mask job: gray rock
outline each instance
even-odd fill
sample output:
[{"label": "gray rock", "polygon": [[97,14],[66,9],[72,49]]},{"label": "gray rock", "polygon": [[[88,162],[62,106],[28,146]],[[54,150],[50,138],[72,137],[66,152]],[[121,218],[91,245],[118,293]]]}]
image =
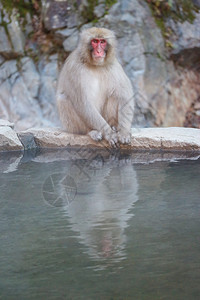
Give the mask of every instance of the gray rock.
[{"label": "gray rock", "polygon": [[34,31],[33,29],[31,16],[29,12],[27,12],[26,15],[26,20],[25,29],[26,35],[28,35]]},{"label": "gray rock", "polygon": [[77,13],[71,13],[67,21],[67,27],[71,29],[71,28],[78,27],[79,24],[80,26],[81,22],[79,21],[80,15],[79,17]]},{"label": "gray rock", "polygon": [[37,146],[34,139],[34,135],[31,133],[26,133],[20,132],[22,133],[18,133],[18,137],[22,144],[24,148],[24,150],[31,150],[37,148]]},{"label": "gray rock", "polygon": [[200,13],[195,13],[195,18],[193,23],[188,23],[190,22],[186,21],[182,23],[173,21],[172,19],[168,20],[167,25],[171,27],[175,34],[171,37],[171,41],[173,44],[173,49],[172,53],[176,54],[179,53],[184,50],[191,49],[200,48],[200,29],[199,31],[200,25]]},{"label": "gray rock", "polygon": [[102,17],[105,13],[105,3],[101,3],[95,7],[94,12],[95,14],[98,18]]},{"label": "gray rock", "polygon": [[43,117],[45,121],[46,126],[50,126],[54,125],[55,126],[59,125],[59,119],[55,101],[56,97],[55,93],[56,91],[56,87],[58,75],[58,65],[57,63],[58,57],[57,55],[53,55],[49,57],[48,62],[47,62],[45,57],[40,61],[39,68],[41,79],[41,85],[38,96],[39,101],[40,105],[43,109],[42,110]]},{"label": "gray rock", "polygon": [[5,58],[4,57],[0,55],[0,66],[4,61],[5,63]]},{"label": "gray rock", "polygon": [[16,133],[11,127],[7,126],[1,126],[0,129],[0,151],[10,151],[23,150],[23,147]]},{"label": "gray rock", "polygon": [[8,119],[16,124],[17,129],[27,128],[34,125],[32,123],[38,124],[38,125],[42,123],[42,118],[41,109],[37,101],[32,98],[30,92],[27,87],[17,68],[17,62],[14,60],[5,62],[0,69],[1,70],[0,75],[0,98],[2,111],[3,113],[1,117]]},{"label": "gray rock", "polygon": [[133,12],[135,8],[135,5],[139,5],[138,4],[135,0],[131,1],[127,0],[123,0],[121,3],[120,1],[121,5],[121,9],[123,13],[128,11]]},{"label": "gray rock", "polygon": [[39,72],[41,75],[42,76],[49,76],[55,79],[57,79],[58,73],[58,56],[59,55],[55,54],[48,57],[46,56],[41,57],[38,66]]},{"label": "gray rock", "polygon": [[39,94],[39,100],[42,107],[43,108],[42,111],[43,116],[46,120],[46,126],[52,126],[52,124],[58,125],[58,119],[59,121],[56,105],[55,99],[56,99],[55,91],[56,87],[56,80],[52,80],[54,79],[51,77],[46,76],[42,76],[41,81],[41,88]]},{"label": "gray rock", "polygon": [[50,61],[41,67],[41,74],[39,74],[32,60],[27,57],[22,58],[21,61],[12,60],[4,62],[0,67],[0,118],[8,119],[14,123],[17,130],[27,129],[33,126],[54,126],[58,124],[58,116],[56,108],[55,98],[56,80],[58,75],[57,64],[57,55],[55,55],[50,57]]},{"label": "gray rock", "polygon": [[42,3],[43,19],[45,27],[45,28],[49,30],[62,28],[68,25],[68,19],[70,16],[72,8],[69,1],[67,0],[43,0]]},{"label": "gray rock", "polygon": [[12,99],[12,92],[11,94],[12,89],[12,85],[16,80],[17,76],[19,76],[15,60],[10,60],[3,63],[0,67],[0,118],[6,119],[8,120],[12,120],[12,123],[16,121],[15,117],[13,120],[14,114],[14,113],[10,111]]},{"label": "gray rock", "polygon": [[10,119],[10,109],[9,111],[10,103],[10,91],[11,87],[8,81],[4,81],[0,86],[0,118],[7,120]]},{"label": "gray rock", "polygon": [[10,84],[13,84],[18,76],[19,76],[18,71],[17,65],[17,61],[15,60],[7,60],[9,61],[5,61],[0,67],[0,83],[2,83],[7,80]]},{"label": "gray rock", "polygon": [[125,22],[124,23],[129,25],[134,26],[136,22],[135,18],[129,13],[126,13],[122,15],[121,18],[121,22]]},{"label": "gray rock", "polygon": [[11,17],[11,22],[7,24],[7,31],[8,29],[10,39],[12,43],[13,49],[13,53],[20,55],[24,54],[25,38],[23,33],[21,29],[18,21],[16,16],[17,12],[13,9],[13,11]]},{"label": "gray rock", "polygon": [[0,54],[2,54],[8,56],[9,56],[12,51],[11,45],[8,38],[4,27],[0,26]]},{"label": "gray rock", "polygon": [[8,10],[3,8],[2,10],[3,22],[5,22],[7,25],[10,21],[10,12],[6,11]]},{"label": "gray rock", "polygon": [[21,66],[22,76],[25,84],[30,93],[31,97],[35,98],[37,97],[40,84],[40,76],[37,71],[32,59],[28,57],[25,57],[21,59]]},{"label": "gray rock", "polygon": [[76,47],[78,42],[79,36],[78,30],[77,32],[76,30],[73,34],[66,39],[65,40],[63,43],[64,48],[66,52],[70,52],[74,50]]},{"label": "gray rock", "polygon": [[200,0],[192,0],[193,3],[199,8],[200,8]]},{"label": "gray rock", "polygon": [[14,123],[9,122],[8,120],[0,119],[0,127],[3,126],[11,127],[13,130],[14,126]]},{"label": "gray rock", "polygon": [[12,96],[10,102],[10,108],[9,106],[11,116],[9,119],[13,121],[15,123],[16,127],[17,130],[21,130],[24,128],[28,128],[31,126],[40,126],[43,122],[41,109],[37,101],[31,97],[31,95],[24,82],[22,77],[19,77],[15,82],[12,87],[11,93]]},{"label": "gray rock", "polygon": [[122,14],[126,14],[127,12],[133,15],[134,15],[136,23],[142,24],[140,23],[145,20],[145,18],[149,15],[147,6],[142,1],[134,0],[131,1],[127,0],[122,0],[124,1],[119,1],[121,5],[121,7],[120,9]]},{"label": "gray rock", "polygon": [[76,30],[76,28],[67,28],[62,30],[58,30],[57,29],[56,34],[60,34],[61,36],[65,38],[71,36]]}]

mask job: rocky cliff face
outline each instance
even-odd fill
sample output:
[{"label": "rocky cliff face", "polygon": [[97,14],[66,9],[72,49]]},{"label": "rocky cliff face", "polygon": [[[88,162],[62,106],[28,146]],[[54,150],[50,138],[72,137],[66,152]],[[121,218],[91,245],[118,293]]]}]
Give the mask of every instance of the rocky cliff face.
[{"label": "rocky cliff face", "polygon": [[[170,33],[168,37],[172,49],[168,52],[161,28],[157,25],[150,9],[146,1],[130,0],[109,1],[105,0],[93,1],[78,0],[74,1],[67,0],[21,1],[0,1],[0,117],[15,123],[15,129],[21,130],[36,126],[55,126],[59,125],[58,115],[56,110],[55,97],[56,80],[62,63],[69,53],[76,47],[79,32],[85,27],[94,26],[104,26],[115,31],[118,41],[118,52],[119,58],[133,85],[136,108],[133,126],[180,126],[184,124],[187,111],[193,106],[198,107],[200,91],[200,65],[199,61],[200,47],[200,13],[195,12],[193,23],[175,21],[169,17],[164,23]],[[200,115],[200,109],[196,109],[195,114]],[[194,127],[199,127],[198,121]]]}]

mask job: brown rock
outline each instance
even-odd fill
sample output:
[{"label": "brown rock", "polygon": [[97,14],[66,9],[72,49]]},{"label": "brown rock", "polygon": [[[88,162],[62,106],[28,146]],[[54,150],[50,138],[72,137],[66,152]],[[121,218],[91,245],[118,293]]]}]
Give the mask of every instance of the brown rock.
[{"label": "brown rock", "polygon": [[20,141],[16,133],[11,127],[7,126],[1,126],[0,129],[0,151],[11,151],[22,150],[24,149],[23,146]]}]

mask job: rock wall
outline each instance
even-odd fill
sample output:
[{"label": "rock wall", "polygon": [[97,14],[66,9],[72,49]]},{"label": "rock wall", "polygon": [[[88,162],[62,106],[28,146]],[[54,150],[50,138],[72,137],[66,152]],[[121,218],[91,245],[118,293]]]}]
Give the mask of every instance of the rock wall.
[{"label": "rock wall", "polygon": [[[59,121],[55,101],[56,80],[62,63],[69,53],[76,47],[79,33],[83,28],[93,26],[104,26],[115,31],[118,41],[118,56],[133,85],[136,108],[133,125],[145,127],[154,126],[183,126],[186,113],[194,103],[199,102],[200,89],[199,78],[200,29],[200,14],[196,12],[193,24],[186,21],[182,23],[167,19],[166,25],[170,30],[169,40],[173,47],[169,52],[166,48],[162,30],[157,25],[148,4],[143,0],[128,0],[108,1],[104,0],[94,1],[77,0],[29,1],[0,1],[0,118],[14,122],[16,130],[22,130],[32,127],[59,126]],[[200,110],[196,110],[198,115]]]}]

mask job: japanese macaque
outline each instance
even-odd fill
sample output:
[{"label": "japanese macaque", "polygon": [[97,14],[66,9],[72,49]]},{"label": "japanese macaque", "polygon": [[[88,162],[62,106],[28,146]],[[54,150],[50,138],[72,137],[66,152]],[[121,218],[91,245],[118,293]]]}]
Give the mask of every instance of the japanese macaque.
[{"label": "japanese macaque", "polygon": [[57,103],[61,121],[65,130],[69,133],[80,134],[88,134],[93,140],[98,141],[104,139],[108,141],[111,146],[122,144],[130,143],[131,133],[130,133],[133,116],[134,107],[132,86],[116,57],[117,48],[115,34],[111,31],[104,28],[93,28],[82,31],[77,48],[69,55],[61,71],[58,82],[57,93]]}]

